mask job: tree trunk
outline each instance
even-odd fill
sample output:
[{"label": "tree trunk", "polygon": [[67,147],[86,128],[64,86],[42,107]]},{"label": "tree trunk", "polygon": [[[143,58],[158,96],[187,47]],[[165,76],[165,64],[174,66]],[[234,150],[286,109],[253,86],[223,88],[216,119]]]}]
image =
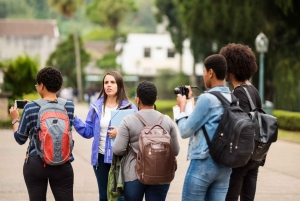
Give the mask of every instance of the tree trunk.
[{"label": "tree trunk", "polygon": [[183,71],[183,60],[182,56],[183,58],[182,54],[179,54],[180,59],[179,57],[180,61],[179,59],[179,73],[182,73]]},{"label": "tree trunk", "polygon": [[197,83],[196,79],[197,81],[195,71],[196,66],[196,62],[194,61],[193,65],[193,69],[192,74],[190,77],[190,86],[197,86],[197,84],[196,81]]},{"label": "tree trunk", "polygon": [[80,54],[79,45],[78,37],[76,29],[74,27],[74,44],[75,48],[76,66],[76,72],[77,84],[78,98],[78,102],[82,102],[83,98],[82,80],[81,65],[81,58]]}]

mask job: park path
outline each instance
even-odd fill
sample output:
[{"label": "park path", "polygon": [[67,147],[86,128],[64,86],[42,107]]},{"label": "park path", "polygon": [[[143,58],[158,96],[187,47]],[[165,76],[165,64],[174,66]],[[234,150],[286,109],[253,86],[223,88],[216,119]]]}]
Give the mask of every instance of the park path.
[{"label": "park path", "polygon": [[[288,201],[286,200],[300,201],[300,162],[299,158],[300,152],[300,144],[293,143],[279,140],[271,146],[265,166],[260,168],[259,171],[257,190],[255,201]],[[13,136],[12,129],[0,129],[0,201],[24,201],[28,200],[27,192],[23,178],[22,167],[23,169],[23,161],[28,143],[25,145],[21,146],[16,143]],[[76,160],[72,163],[74,170],[75,177],[74,188],[74,197],[75,201],[98,201],[98,192],[96,180],[90,162],[91,145],[92,139],[87,140],[80,137],[74,130],[73,134],[75,141],[74,156]],[[167,197],[167,201],[180,201],[184,177],[189,163],[186,159],[188,140],[184,140],[179,137],[181,149],[178,158],[178,169],[175,177],[172,183]],[[80,118],[84,120],[88,110],[88,106],[80,104],[76,105],[75,114]],[[47,201],[55,201],[49,188],[47,196]]]}]

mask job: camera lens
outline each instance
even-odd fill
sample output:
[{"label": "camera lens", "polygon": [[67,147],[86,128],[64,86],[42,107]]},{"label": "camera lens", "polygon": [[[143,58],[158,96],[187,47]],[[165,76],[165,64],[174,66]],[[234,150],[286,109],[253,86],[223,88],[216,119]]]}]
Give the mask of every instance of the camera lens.
[{"label": "camera lens", "polygon": [[180,90],[177,86],[175,89],[174,87],[174,92],[176,95],[180,93]]}]

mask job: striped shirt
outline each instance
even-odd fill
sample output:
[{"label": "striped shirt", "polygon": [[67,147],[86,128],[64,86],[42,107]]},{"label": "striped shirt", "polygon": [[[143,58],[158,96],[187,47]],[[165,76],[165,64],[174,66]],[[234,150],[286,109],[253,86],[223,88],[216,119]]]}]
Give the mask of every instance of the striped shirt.
[{"label": "striped shirt", "polygon": [[[23,110],[18,129],[14,134],[15,139],[17,143],[21,145],[25,143],[29,137],[29,133],[31,129],[37,126],[38,115],[40,107],[34,102],[30,102],[25,105],[25,106]],[[72,127],[72,123],[74,119],[74,106],[73,102],[67,101],[66,105],[65,103],[65,108],[67,111],[70,122],[70,127]],[[38,155],[37,154],[37,152],[36,152],[34,143],[31,140],[29,143],[29,155],[30,157]],[[74,160],[73,156],[71,156],[70,161]]]}]

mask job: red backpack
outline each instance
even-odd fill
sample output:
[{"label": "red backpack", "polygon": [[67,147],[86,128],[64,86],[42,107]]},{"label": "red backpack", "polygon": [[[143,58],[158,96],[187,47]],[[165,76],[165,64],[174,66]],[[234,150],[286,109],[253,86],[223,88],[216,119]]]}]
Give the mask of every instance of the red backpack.
[{"label": "red backpack", "polygon": [[69,160],[74,143],[72,139],[71,126],[70,126],[68,114],[65,108],[67,100],[59,98],[57,101],[49,101],[42,99],[33,101],[40,106],[37,123],[37,127],[34,128],[31,132],[31,138],[35,145],[37,153],[40,157],[46,164],[53,165],[59,165],[63,164]]}]

